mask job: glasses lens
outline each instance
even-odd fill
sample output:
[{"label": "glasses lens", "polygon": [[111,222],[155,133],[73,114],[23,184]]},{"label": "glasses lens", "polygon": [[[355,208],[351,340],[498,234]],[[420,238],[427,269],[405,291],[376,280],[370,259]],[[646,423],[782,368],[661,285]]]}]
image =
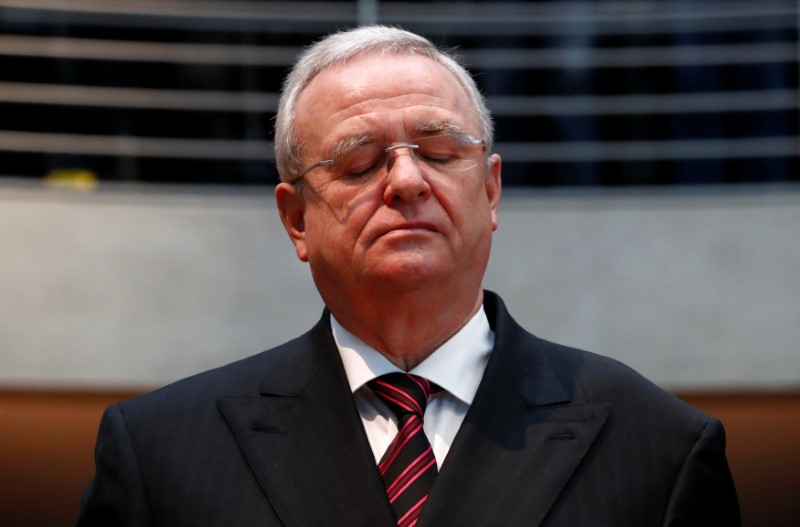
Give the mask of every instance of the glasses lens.
[{"label": "glasses lens", "polygon": [[374,172],[382,165],[385,154],[384,149],[374,144],[365,144],[347,151],[334,159],[332,165],[332,169],[338,177],[357,177],[367,175]]},{"label": "glasses lens", "polygon": [[414,142],[420,146],[415,153],[420,161],[440,172],[448,173],[466,170],[476,165],[481,143],[475,144],[473,137],[466,135],[438,135],[425,137]]},{"label": "glasses lens", "polygon": [[[480,154],[483,143],[468,135],[436,135],[426,136],[410,142],[415,147],[412,154],[414,159],[439,173],[447,174],[467,170],[477,165],[477,160]],[[350,179],[363,178],[375,174],[384,164],[389,153],[385,145],[370,143],[350,149],[335,157],[332,161],[330,169],[337,179]]]}]

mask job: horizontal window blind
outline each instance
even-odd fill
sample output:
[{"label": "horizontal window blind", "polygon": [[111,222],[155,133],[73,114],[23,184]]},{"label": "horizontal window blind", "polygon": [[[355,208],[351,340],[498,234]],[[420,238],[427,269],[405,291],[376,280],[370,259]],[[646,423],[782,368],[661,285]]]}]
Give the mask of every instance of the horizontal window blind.
[{"label": "horizontal window blind", "polygon": [[232,185],[271,184],[277,181],[272,149],[272,126],[282,79],[302,48],[335,29],[376,22],[407,27],[456,52],[474,73],[496,119],[496,151],[503,157],[505,185],[630,185],[800,181],[799,2],[781,0],[684,2],[679,1],[437,2],[306,2],[187,0],[0,0],[0,176],[39,178],[59,169],[90,171],[101,180]]}]

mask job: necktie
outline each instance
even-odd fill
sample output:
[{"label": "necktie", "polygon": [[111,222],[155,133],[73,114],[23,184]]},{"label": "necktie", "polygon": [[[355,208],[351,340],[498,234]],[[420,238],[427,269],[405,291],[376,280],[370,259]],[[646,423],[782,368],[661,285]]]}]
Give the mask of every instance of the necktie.
[{"label": "necktie", "polygon": [[380,399],[395,413],[398,419],[398,432],[379,463],[378,468],[386,486],[387,496],[394,510],[398,527],[412,527],[417,521],[437,474],[437,467],[432,448],[423,431],[423,417],[431,389],[431,383],[426,379],[414,375],[402,373],[391,373],[380,377],[370,382],[369,386]]}]

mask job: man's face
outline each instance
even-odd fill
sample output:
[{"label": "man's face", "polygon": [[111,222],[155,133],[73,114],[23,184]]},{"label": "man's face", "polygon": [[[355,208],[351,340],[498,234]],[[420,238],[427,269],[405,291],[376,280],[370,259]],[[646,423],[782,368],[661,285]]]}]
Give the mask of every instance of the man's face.
[{"label": "man's face", "polygon": [[[279,210],[301,260],[309,262],[316,284],[325,300],[360,301],[372,294],[448,284],[479,288],[489,255],[492,232],[497,226],[497,208],[500,191],[500,160],[495,154],[487,159],[481,147],[471,147],[475,162],[466,170],[448,176],[421,163],[415,164],[406,148],[392,153],[393,162],[382,166],[370,178],[337,178],[334,166],[320,166],[306,173],[299,188],[283,182],[277,192]],[[296,126],[298,140],[306,146],[303,166],[310,166],[364,141],[385,146],[404,144],[437,129],[462,131],[483,139],[465,92],[452,74],[430,59],[419,57],[367,54],[318,74],[304,90],[297,101]]]}]

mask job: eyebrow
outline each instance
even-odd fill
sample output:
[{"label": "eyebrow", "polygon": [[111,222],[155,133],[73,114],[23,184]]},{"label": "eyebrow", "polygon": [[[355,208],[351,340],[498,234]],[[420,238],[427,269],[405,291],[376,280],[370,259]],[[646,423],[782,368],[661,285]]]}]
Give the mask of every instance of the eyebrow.
[{"label": "eyebrow", "polygon": [[340,156],[359,147],[372,142],[375,140],[375,133],[367,133],[354,136],[345,137],[335,142],[330,150],[330,159],[335,159]]},{"label": "eyebrow", "polygon": [[[348,136],[338,140],[333,144],[330,150],[329,159],[335,159],[361,146],[374,142],[377,137],[377,133],[371,132],[352,136]],[[413,128],[414,133],[426,136],[441,134],[467,134],[468,132],[460,125],[452,121],[436,121],[418,125]]]},{"label": "eyebrow", "polygon": [[452,121],[438,121],[420,125],[415,128],[415,131],[423,135],[429,135],[446,133],[444,134],[468,134],[467,130],[460,125]]}]

